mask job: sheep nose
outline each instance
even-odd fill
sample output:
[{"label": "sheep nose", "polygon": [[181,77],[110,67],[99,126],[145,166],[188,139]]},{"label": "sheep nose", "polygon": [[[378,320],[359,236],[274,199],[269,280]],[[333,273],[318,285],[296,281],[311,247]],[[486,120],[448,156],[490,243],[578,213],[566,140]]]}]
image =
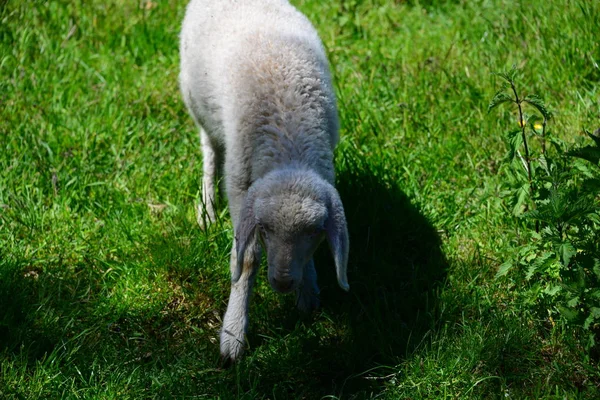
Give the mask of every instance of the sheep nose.
[{"label": "sheep nose", "polygon": [[281,293],[287,293],[291,291],[292,291],[294,284],[294,280],[292,279],[278,279],[274,277],[273,277],[271,281],[271,285],[273,289]]}]

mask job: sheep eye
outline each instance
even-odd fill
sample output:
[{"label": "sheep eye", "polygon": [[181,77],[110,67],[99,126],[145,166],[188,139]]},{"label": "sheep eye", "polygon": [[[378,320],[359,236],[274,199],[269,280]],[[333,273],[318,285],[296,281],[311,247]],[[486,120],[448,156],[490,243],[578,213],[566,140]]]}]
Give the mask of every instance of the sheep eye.
[{"label": "sheep eye", "polygon": [[258,223],[258,226],[260,230],[263,235],[266,235],[266,229],[262,223]]}]

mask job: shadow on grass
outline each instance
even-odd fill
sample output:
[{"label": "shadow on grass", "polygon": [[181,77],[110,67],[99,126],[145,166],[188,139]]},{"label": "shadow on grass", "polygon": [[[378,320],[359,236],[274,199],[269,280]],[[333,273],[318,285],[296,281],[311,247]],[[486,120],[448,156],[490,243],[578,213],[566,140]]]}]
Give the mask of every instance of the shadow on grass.
[{"label": "shadow on grass", "polygon": [[[131,390],[145,391],[152,382],[161,382],[158,392],[170,396],[212,394],[227,398],[318,398],[329,395],[367,397],[382,390],[382,380],[365,378],[382,377],[394,371],[385,368],[395,366],[421,342],[432,328],[435,320],[438,286],[445,276],[446,262],[436,230],[402,192],[398,175],[385,161],[363,160],[342,154],[338,170],[338,189],[343,200],[351,238],[349,274],[351,291],[345,294],[337,285],[332,258],[325,244],[315,254],[321,292],[322,309],[310,317],[295,311],[292,297],[277,297],[270,289],[258,290],[251,306],[249,341],[251,348],[238,366],[227,370],[217,369],[218,345],[214,340],[229,284],[218,271],[227,269],[227,258],[222,250],[229,243],[226,234],[200,240],[196,237],[197,227],[181,213],[170,219],[172,227],[151,238],[143,254],[124,254],[111,267],[137,260],[132,268],[155,269],[154,274],[173,281],[165,295],[147,304],[142,301],[136,309],[99,310],[106,294],[99,285],[107,265],[100,268],[93,260],[99,249],[89,248],[91,262],[87,265],[47,267],[48,271],[27,270],[23,263],[4,267],[0,284],[0,301],[6,305],[0,326],[0,350],[19,354],[23,345],[30,365],[62,346],[70,354],[59,370],[67,377],[79,373],[93,375],[92,367],[107,373],[124,370],[136,376],[130,379]],[[64,346],[64,339],[79,338]]]},{"label": "shadow on grass", "polygon": [[[179,214],[167,221],[176,227],[156,233],[140,246],[140,251],[126,247],[111,258],[102,257],[102,242],[93,240],[85,250],[85,261],[74,263],[58,258],[33,263],[23,256],[3,254],[0,247],[0,370],[7,365],[16,371],[14,382],[5,381],[0,375],[0,392],[17,398],[46,397],[33,394],[41,385],[48,398],[60,398],[65,385],[82,392],[99,393],[106,389],[109,398],[122,389],[132,398],[168,398],[186,395],[218,392],[222,374],[217,371],[218,349],[211,342],[218,328],[218,312],[212,308],[218,289],[212,270],[202,272],[200,258],[206,258],[207,247],[224,245],[218,237],[214,243],[189,239],[189,232],[197,232],[197,225]],[[124,294],[130,300],[124,305],[110,298],[125,299]],[[177,280],[171,283],[171,270],[175,270]],[[160,230],[158,223],[147,227]],[[57,378],[43,382],[45,376]],[[196,267],[193,274],[189,266]]]},{"label": "shadow on grass", "polygon": [[52,351],[56,344],[53,338],[43,330],[34,333],[32,327],[34,321],[29,286],[22,277],[33,272],[23,272],[17,262],[6,257],[0,257],[4,259],[0,264],[0,353],[6,351],[18,352],[21,346],[28,346],[27,352],[29,361],[33,361]]},{"label": "shadow on grass", "polygon": [[[421,342],[432,328],[435,318],[438,289],[446,274],[446,262],[437,231],[403,193],[395,171],[389,171],[384,162],[359,160],[343,155],[338,168],[337,187],[343,201],[349,228],[351,245],[349,271],[350,292],[346,294],[337,287],[332,258],[326,245],[321,246],[315,256],[321,290],[321,311],[311,319],[291,311],[289,304],[280,304],[268,314],[250,322],[258,326],[250,332],[250,345],[266,344],[273,340],[263,337],[277,324],[285,343],[276,344],[271,354],[261,354],[247,363],[246,368],[262,369],[260,387],[269,390],[261,395],[296,396],[311,398],[328,395],[366,397],[383,389],[379,378],[394,372],[385,368],[395,366]],[[299,323],[303,326],[299,329],[295,329]]]}]

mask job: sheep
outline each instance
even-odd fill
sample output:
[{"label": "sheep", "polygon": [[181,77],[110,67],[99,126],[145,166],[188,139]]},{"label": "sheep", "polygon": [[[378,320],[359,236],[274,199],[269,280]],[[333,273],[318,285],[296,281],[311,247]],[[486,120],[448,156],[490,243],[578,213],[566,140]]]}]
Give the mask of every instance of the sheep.
[{"label": "sheep", "polygon": [[281,293],[296,292],[297,307],[305,312],[319,307],[317,278],[313,258],[316,249],[326,237],[333,255],[339,287],[348,291],[347,272],[349,240],[343,205],[334,184],[333,151],[339,140],[337,110],[328,63],[322,43],[309,20],[285,0],[192,0],[187,7],[180,35],[180,89],[187,108],[199,128],[203,157],[202,199],[197,209],[201,227],[215,219],[215,178],[222,164],[230,215],[233,223],[234,235],[230,261],[231,291],[220,334],[220,350],[222,358],[228,361],[237,361],[244,351],[249,299],[263,249],[267,257],[269,283],[274,290]]}]

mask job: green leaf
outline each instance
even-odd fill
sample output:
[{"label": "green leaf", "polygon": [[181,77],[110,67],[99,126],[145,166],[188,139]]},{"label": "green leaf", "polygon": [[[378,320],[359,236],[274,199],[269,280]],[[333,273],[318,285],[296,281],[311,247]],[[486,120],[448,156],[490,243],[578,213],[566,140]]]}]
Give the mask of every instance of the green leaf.
[{"label": "green leaf", "polygon": [[597,210],[596,213],[591,213],[587,215],[587,219],[592,223],[597,224],[599,227],[600,225],[600,210]]},{"label": "green leaf", "polygon": [[558,252],[560,256],[562,263],[564,267],[568,267],[572,257],[577,253],[576,249],[573,247],[571,243],[567,242],[561,244],[558,248]]},{"label": "green leaf", "polygon": [[547,132],[547,139],[557,152],[562,154],[565,150],[566,145],[564,141],[562,139],[558,138],[553,135],[549,135],[549,132]]},{"label": "green leaf", "polygon": [[544,293],[549,294],[547,295],[553,296],[557,293],[562,289],[561,286],[557,285],[553,285],[549,284],[549,286],[548,284],[544,290]]},{"label": "green leaf", "polygon": [[515,196],[515,204],[512,211],[514,216],[518,216],[522,214],[522,209],[529,195],[529,184],[525,182],[522,186],[517,189]]},{"label": "green leaf", "polygon": [[594,348],[596,343],[595,339],[595,335],[594,332],[589,332],[588,341],[585,346],[587,350]]},{"label": "green leaf", "polygon": [[494,108],[504,103],[509,102],[515,102],[515,101],[512,96],[511,96],[504,91],[504,89],[500,89],[502,90],[497,91],[488,106],[488,114]]},{"label": "green leaf", "polygon": [[536,254],[535,258],[534,263],[536,270],[540,271],[547,270],[549,266],[553,264],[555,261],[555,252],[545,251],[541,254]]},{"label": "green leaf", "polygon": [[515,130],[511,131],[507,134],[509,146],[509,161],[512,161],[515,157],[519,148],[522,146],[523,142],[522,137],[521,130]]},{"label": "green leaf", "polygon": [[593,134],[587,131],[586,130],[586,134],[594,141],[595,146],[591,145],[586,146],[582,148],[574,149],[567,152],[566,154],[570,156],[580,158],[588,161],[595,165],[600,167],[600,136],[596,136],[600,129]]},{"label": "green leaf", "polygon": [[539,96],[535,95],[528,95],[522,100],[525,102],[531,105],[539,111],[546,120],[550,119],[552,116],[551,112],[547,109],[545,105],[543,100]]},{"label": "green leaf", "polygon": [[573,321],[577,319],[579,315],[579,313],[575,310],[562,306],[558,305],[557,308],[563,317],[564,317],[569,321]]},{"label": "green leaf", "polygon": [[574,198],[561,191],[554,189],[550,189],[547,203],[538,203],[538,208],[524,214],[525,217],[552,225],[556,225],[573,224],[579,219],[599,210],[591,196],[581,196]]},{"label": "green leaf", "polygon": [[527,279],[525,280],[530,280],[533,276],[537,270],[537,266],[534,264],[530,264],[528,267],[525,278]]},{"label": "green leaf", "polygon": [[551,176],[551,173],[547,158],[544,154],[544,156],[542,156],[538,159],[538,163],[541,169],[545,172],[547,176]]},{"label": "green leaf", "polygon": [[576,297],[571,298],[567,303],[568,306],[572,308],[575,308],[578,304],[580,300],[579,296],[574,296]]},{"label": "green leaf", "polygon": [[510,83],[514,83],[514,81],[518,72],[518,68],[513,63],[513,65],[509,71],[496,73],[494,74],[502,78],[507,82]]},{"label": "green leaf", "polygon": [[507,261],[501,265],[498,269],[498,271],[495,276],[496,280],[497,279],[500,277],[504,276],[508,273],[510,269],[512,269],[514,265],[513,264],[511,261]]},{"label": "green leaf", "polygon": [[594,173],[595,171],[593,169],[589,168],[587,163],[574,163],[573,167],[577,170],[579,171],[585,176],[589,178],[593,178],[594,177]]},{"label": "green leaf", "polygon": [[588,136],[595,142],[596,146],[600,147],[600,129],[599,129],[594,132],[596,134],[593,134],[587,131],[585,131]]},{"label": "green leaf", "polygon": [[600,319],[600,308],[596,307],[592,307],[589,315],[586,319],[583,326],[585,330],[589,329],[590,325],[595,321],[599,319]]},{"label": "green leaf", "polygon": [[586,146],[586,147],[575,149],[567,152],[566,154],[569,156],[578,158],[586,160],[597,166],[600,166],[600,147],[590,146]]}]

